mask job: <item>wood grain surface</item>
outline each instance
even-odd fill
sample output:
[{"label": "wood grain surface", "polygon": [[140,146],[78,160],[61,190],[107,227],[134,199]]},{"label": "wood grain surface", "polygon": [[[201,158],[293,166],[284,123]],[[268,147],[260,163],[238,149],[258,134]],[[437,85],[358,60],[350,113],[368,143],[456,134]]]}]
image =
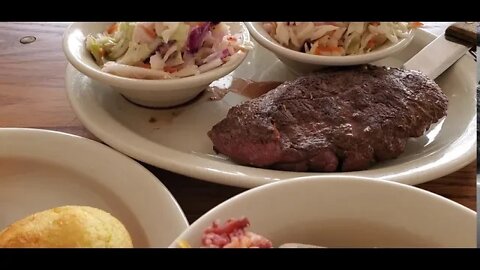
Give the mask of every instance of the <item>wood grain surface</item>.
[{"label": "wood grain surface", "polygon": [[[64,87],[64,76],[67,63],[62,50],[62,38],[63,32],[68,23],[12,23],[0,22],[0,127],[24,127],[48,129],[70,133],[97,140],[95,136],[86,130],[75,115],[67,99]],[[163,170],[149,165],[142,164],[149,170],[155,174],[168,188],[176,198],[187,216],[191,223],[208,210],[227,199],[246,190],[201,181]],[[428,190],[455,201],[476,211],[476,163],[473,162],[461,170],[436,180],[417,186],[423,189]],[[29,44],[20,44],[20,39],[26,36],[36,36],[36,41]],[[439,26],[432,23],[431,27]]]}]

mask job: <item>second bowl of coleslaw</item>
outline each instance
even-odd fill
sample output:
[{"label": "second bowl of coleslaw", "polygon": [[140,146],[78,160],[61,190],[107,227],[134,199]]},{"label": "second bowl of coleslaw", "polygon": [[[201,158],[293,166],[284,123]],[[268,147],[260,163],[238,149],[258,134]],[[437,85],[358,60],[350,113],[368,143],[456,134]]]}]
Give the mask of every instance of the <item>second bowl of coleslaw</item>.
[{"label": "second bowl of coleslaw", "polygon": [[149,107],[170,107],[180,105],[195,98],[214,81],[223,77],[236,69],[243,61],[248,53],[253,47],[247,30],[244,24],[239,22],[228,23],[224,22],[117,22],[87,23],[74,23],[68,27],[64,34],[63,43],[64,52],[69,62],[78,70],[93,79],[109,85],[119,92],[126,98],[134,103]]},{"label": "second bowl of coleslaw", "polygon": [[416,28],[420,27],[422,23],[392,22],[247,22],[246,25],[253,38],[261,45],[272,52],[295,73],[306,73],[317,70],[327,66],[345,66],[371,63],[387,57],[407,47],[413,39]]}]

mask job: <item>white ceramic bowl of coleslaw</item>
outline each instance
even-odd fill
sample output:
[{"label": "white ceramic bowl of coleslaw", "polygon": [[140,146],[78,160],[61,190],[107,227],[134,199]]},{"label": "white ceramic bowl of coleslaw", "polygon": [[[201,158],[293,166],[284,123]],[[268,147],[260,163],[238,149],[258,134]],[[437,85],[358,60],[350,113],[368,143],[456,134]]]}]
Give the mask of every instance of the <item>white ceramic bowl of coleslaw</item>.
[{"label": "white ceramic bowl of coleslaw", "polygon": [[262,25],[262,22],[245,22],[246,25],[251,35],[259,44],[272,52],[287,66],[295,73],[307,73],[313,71],[318,70],[327,66],[346,66],[371,63],[380,60],[398,52],[408,46],[413,39],[415,31],[411,29],[406,38],[401,39],[395,44],[388,42],[368,53],[356,55],[336,56],[328,56],[309,54],[293,50],[283,46],[272,37],[267,32]]},{"label": "white ceramic bowl of coleslaw", "polygon": [[319,177],[314,176],[281,181],[249,190],[224,202],[208,212],[196,221],[172,243],[170,247],[179,247],[179,241],[185,241],[193,247],[200,247],[204,230],[216,220],[223,222],[230,218],[248,217],[251,225],[248,230],[270,239],[275,247],[288,243],[298,243],[329,247],[476,247],[476,213],[462,205],[430,192],[411,186],[383,180],[355,177]]},{"label": "white ceramic bowl of coleslaw", "polygon": [[[78,22],[70,25],[65,31],[63,39],[63,48],[67,59],[75,68],[87,76],[102,83],[109,85],[120,93],[126,98],[134,103],[148,107],[170,107],[179,105],[188,102],[196,97],[214,81],[223,77],[235,70],[243,61],[247,55],[248,51],[239,57],[232,58],[231,60],[218,67],[200,74],[192,76],[180,78],[150,80],[144,79],[134,79],[110,74],[101,70],[101,68],[96,62],[86,47],[86,37],[90,34],[100,33],[106,30],[113,22],[101,22],[97,23],[85,22]],[[247,30],[244,24],[239,22],[227,23],[230,28],[231,34],[239,34],[241,37],[241,44],[247,46],[251,46],[250,38]]]}]

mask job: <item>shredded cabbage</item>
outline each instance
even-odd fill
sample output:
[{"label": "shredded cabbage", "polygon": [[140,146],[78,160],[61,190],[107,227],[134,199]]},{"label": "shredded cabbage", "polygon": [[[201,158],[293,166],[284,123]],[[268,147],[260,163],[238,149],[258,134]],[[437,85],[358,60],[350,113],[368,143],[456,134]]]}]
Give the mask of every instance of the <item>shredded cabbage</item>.
[{"label": "shredded cabbage", "polygon": [[130,42],[128,48],[127,52],[122,56],[118,58],[116,62],[127,65],[138,65],[146,59],[150,57],[152,53],[154,53],[157,46],[161,43],[161,39],[157,39],[153,42],[148,44],[146,43],[137,43],[133,41]]},{"label": "shredded cabbage", "polygon": [[86,47],[91,53],[94,57],[98,65],[103,65],[107,61],[116,59],[123,55],[127,51],[129,43],[132,38],[134,27],[133,23],[118,23],[111,26],[110,28],[112,32],[108,33],[107,31],[103,33],[99,33],[95,35],[88,35],[86,39]]},{"label": "shredded cabbage", "polygon": [[267,22],[262,25],[270,36],[283,46],[295,50],[316,55],[332,55],[337,56],[365,54],[383,45],[387,42],[396,43],[407,36],[411,30],[420,26],[420,23],[395,22]]},{"label": "shredded cabbage", "polygon": [[251,49],[251,46],[242,46],[241,36],[232,36],[227,24],[220,22],[120,22],[109,26],[107,30],[102,33],[88,35],[86,39],[86,46],[99,66],[101,66],[103,71],[124,77],[150,79],[165,79],[192,76],[205,72],[220,66],[242,54],[242,52]]}]

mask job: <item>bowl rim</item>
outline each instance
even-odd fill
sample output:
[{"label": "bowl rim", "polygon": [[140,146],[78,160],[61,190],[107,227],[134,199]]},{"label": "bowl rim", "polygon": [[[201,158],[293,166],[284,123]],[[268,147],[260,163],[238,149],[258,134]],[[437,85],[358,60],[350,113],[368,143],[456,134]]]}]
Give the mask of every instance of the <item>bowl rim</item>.
[{"label": "bowl rim", "polygon": [[452,200],[446,198],[440,195],[423,189],[405,184],[373,178],[360,176],[333,176],[328,178],[320,176],[306,176],[302,177],[299,177],[287,179],[266,185],[259,186],[245,191],[226,200],[212,208],[188,226],[169,246],[169,248],[178,248],[178,241],[187,239],[192,232],[192,228],[200,226],[200,224],[205,223],[207,218],[213,222],[215,219],[215,215],[223,209],[229,208],[232,205],[238,204],[250,199],[260,193],[267,194],[270,190],[281,189],[288,189],[291,185],[295,186],[307,185],[310,183],[326,183],[330,182],[335,184],[339,182],[351,182],[355,183],[359,182],[363,182],[369,185],[374,185],[394,188],[399,191],[417,194],[437,205],[441,204],[444,207],[449,206],[466,216],[470,216],[472,219],[476,220],[477,213],[474,211]]},{"label": "bowl rim", "polygon": [[329,56],[313,55],[293,50],[285,47],[281,45],[268,35],[264,29],[259,25],[263,22],[246,22],[245,24],[251,35],[258,43],[279,56],[284,57],[308,64],[324,65],[341,66],[346,65],[365,64],[379,60],[397,52],[403,49],[409,45],[413,39],[416,33],[415,29],[410,30],[408,36],[393,44],[379,50],[359,55],[335,56]]},{"label": "bowl rim", "polygon": [[[151,80],[147,79],[139,79],[124,77],[107,73],[99,69],[94,68],[85,63],[85,58],[75,55],[72,48],[69,44],[69,39],[73,34],[75,29],[82,29],[87,24],[107,24],[111,22],[74,22],[65,29],[62,39],[62,44],[64,53],[67,59],[77,70],[91,78],[107,83],[107,84],[123,88],[136,88],[141,87],[148,88],[142,90],[163,90],[154,87],[162,87],[170,89],[183,88],[183,85],[198,84],[207,84],[226,75],[236,69],[246,58],[249,52],[255,48],[248,50],[244,50],[244,54],[239,57],[234,61],[230,61],[218,67],[203,73],[197,75],[180,78],[164,79]],[[248,30],[243,22],[235,22],[240,24],[240,30],[238,31],[242,36],[242,45],[255,46],[250,40],[250,36]],[[86,50],[84,41],[80,46]]]}]

